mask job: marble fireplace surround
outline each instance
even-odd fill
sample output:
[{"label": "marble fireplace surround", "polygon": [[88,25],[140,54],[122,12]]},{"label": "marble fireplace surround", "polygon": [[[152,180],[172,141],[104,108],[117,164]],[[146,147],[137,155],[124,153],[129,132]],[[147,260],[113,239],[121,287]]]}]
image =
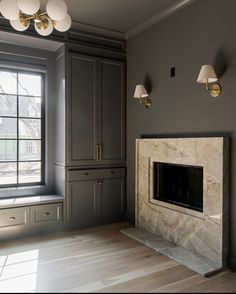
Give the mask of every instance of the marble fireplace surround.
[{"label": "marble fireplace surround", "polygon": [[[228,139],[223,137],[206,137],[204,138],[186,138],[154,139],[140,139],[136,141],[136,227],[122,232],[127,235],[147,245],[185,265],[199,273],[205,276],[223,268],[226,264],[227,258],[227,243],[228,235],[227,231],[228,201]],[[198,166],[203,167],[203,213],[153,199],[153,162],[171,163]]]}]

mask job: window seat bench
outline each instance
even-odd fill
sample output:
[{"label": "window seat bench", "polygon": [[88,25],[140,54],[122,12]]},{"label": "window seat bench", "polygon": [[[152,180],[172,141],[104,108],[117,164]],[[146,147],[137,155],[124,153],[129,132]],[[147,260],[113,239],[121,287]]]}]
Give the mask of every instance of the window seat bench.
[{"label": "window seat bench", "polygon": [[20,197],[4,199],[0,199],[0,242],[23,237],[37,234],[57,230],[63,227],[63,216],[64,198],[60,196],[56,195],[40,195],[38,196]]},{"label": "window seat bench", "polygon": [[57,195],[40,195],[38,196],[34,196],[20,197],[6,198],[0,199],[0,209],[13,208],[25,206],[39,205],[43,204],[47,204],[59,202],[64,202],[64,197]]}]

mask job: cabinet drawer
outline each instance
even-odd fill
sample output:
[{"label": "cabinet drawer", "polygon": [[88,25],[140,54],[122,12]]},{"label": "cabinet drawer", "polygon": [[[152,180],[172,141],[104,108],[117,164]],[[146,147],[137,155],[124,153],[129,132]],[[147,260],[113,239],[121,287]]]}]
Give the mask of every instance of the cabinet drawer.
[{"label": "cabinet drawer", "polygon": [[74,181],[89,180],[105,179],[114,178],[121,178],[125,177],[125,168],[116,168],[112,169],[106,169],[86,170],[74,170],[68,171],[67,180],[70,182]]},{"label": "cabinet drawer", "polygon": [[58,203],[54,204],[42,205],[36,206],[32,206],[31,209],[31,221],[32,225],[37,225],[52,224],[62,222],[62,205],[61,203]]},{"label": "cabinet drawer", "polygon": [[26,208],[22,208],[6,209],[0,210],[0,229],[14,227],[27,226],[29,223],[29,209],[27,206]]}]

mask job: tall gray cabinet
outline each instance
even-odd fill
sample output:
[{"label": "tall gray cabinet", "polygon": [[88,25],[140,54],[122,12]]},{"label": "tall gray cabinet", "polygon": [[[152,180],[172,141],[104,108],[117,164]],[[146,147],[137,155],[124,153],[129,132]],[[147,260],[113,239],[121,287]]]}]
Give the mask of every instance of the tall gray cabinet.
[{"label": "tall gray cabinet", "polygon": [[101,58],[92,57],[70,53],[68,57],[68,72],[69,76],[68,103],[68,142],[67,157],[67,165],[72,166],[94,166],[120,164],[125,164],[125,109],[124,105],[125,87],[125,67],[123,62]]},{"label": "tall gray cabinet", "polygon": [[[65,83],[64,105],[65,109],[65,125],[61,127],[61,122],[58,121],[58,132],[65,132],[60,137],[65,137],[65,145],[56,142],[59,151],[55,152],[65,159],[63,163],[58,165],[58,178],[62,180],[64,172],[65,178],[65,208],[64,213],[68,224],[81,227],[88,225],[93,225],[123,219],[125,211],[125,187],[126,181],[125,158],[125,62],[114,58],[90,54],[67,50],[62,54],[58,54],[58,71],[66,70],[65,80],[61,74],[61,84]],[[58,101],[59,108],[64,104]],[[61,92],[57,97],[62,100]],[[59,113],[64,113],[60,109]],[[59,59],[63,58],[64,62]]]}]

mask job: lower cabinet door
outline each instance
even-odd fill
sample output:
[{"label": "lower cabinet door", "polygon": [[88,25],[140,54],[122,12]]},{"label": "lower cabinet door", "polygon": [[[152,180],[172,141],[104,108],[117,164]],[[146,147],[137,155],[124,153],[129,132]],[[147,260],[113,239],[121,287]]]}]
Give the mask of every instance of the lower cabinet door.
[{"label": "lower cabinet door", "polygon": [[68,209],[69,222],[76,222],[86,220],[90,220],[99,216],[99,208],[98,185],[98,181],[79,181],[77,182],[73,182],[69,183],[68,187],[69,189],[68,194],[69,198]]},{"label": "lower cabinet door", "polygon": [[117,178],[119,179],[107,179],[102,181],[101,188],[101,213],[103,217],[114,216],[118,216],[124,213],[125,211],[125,180],[123,179]]}]

